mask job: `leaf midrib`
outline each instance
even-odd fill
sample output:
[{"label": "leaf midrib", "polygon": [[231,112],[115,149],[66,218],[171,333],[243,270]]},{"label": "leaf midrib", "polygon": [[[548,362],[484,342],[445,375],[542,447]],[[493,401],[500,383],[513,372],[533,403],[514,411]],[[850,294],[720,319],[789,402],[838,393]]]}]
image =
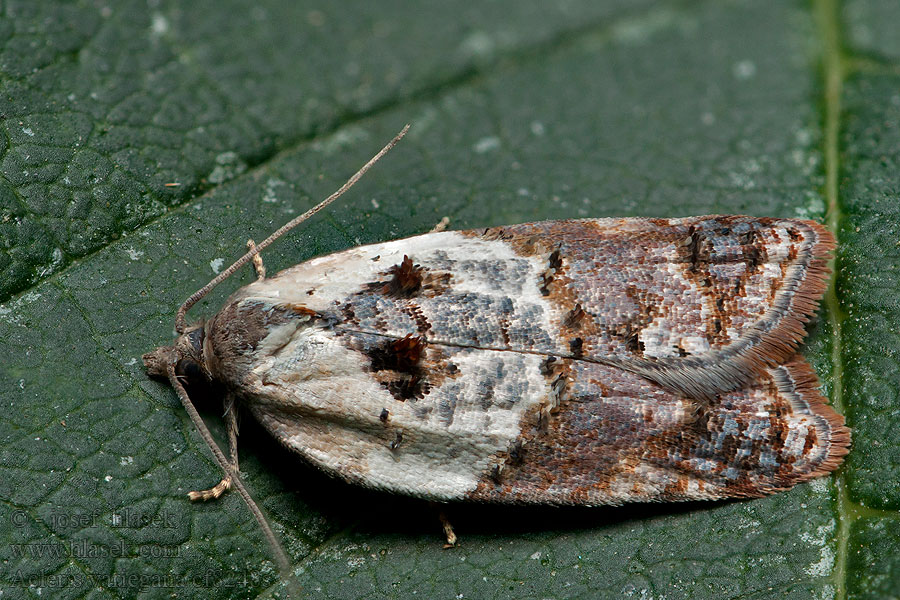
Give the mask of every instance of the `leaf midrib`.
[{"label": "leaf midrib", "polygon": [[[840,8],[836,0],[815,0],[814,9],[822,55],[822,97],[823,149],[825,173],[824,193],[826,200],[826,225],[840,244],[840,223],[843,217],[839,200],[839,157],[841,102],[845,72],[845,59],[842,53],[842,35],[840,17]],[[836,600],[845,600],[847,596],[847,569],[849,536],[852,523],[858,515],[851,505],[846,486],[845,467],[835,477],[834,509],[837,514],[835,536],[835,556],[832,572]],[[832,388],[832,404],[839,413],[844,414],[843,390],[842,323],[844,316],[836,291],[834,275],[824,298],[832,337],[831,354]]]}]

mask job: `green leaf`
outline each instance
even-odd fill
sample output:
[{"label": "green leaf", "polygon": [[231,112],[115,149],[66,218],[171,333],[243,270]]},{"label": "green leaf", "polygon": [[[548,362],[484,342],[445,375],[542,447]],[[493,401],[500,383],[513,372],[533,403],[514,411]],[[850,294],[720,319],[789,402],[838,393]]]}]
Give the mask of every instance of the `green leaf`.
[{"label": "green leaf", "polygon": [[[27,2],[5,4],[0,31],[0,338],[6,351],[0,373],[0,532],[0,594],[5,598],[265,597],[422,598],[871,598],[896,597],[900,453],[897,446],[898,268],[900,264],[900,108],[896,42],[885,24],[900,13],[890,2],[654,2],[650,0],[464,3],[306,3],[266,0],[257,3]],[[330,479],[282,449],[248,418],[241,423],[241,473],[292,558],[292,577],[280,581],[264,538],[237,493],[206,504],[189,503],[184,493],[214,485],[221,475],[169,386],[147,378],[139,356],[172,340],[174,311],[183,300],[241,254],[248,237],[258,240],[335,189],[408,121],[411,133],[351,193],[264,254],[270,273],[325,252],[426,232],[445,215],[459,229],[554,218],[732,213],[824,219],[839,237],[838,276],[804,350],[854,431],[853,451],[838,474],[759,501],[591,509],[519,509],[458,504],[449,510],[462,545],[443,551],[435,512],[422,502],[358,489]],[[208,317],[253,274],[245,268],[193,309],[191,318]],[[222,444],[219,397],[207,392],[197,403]]]}]

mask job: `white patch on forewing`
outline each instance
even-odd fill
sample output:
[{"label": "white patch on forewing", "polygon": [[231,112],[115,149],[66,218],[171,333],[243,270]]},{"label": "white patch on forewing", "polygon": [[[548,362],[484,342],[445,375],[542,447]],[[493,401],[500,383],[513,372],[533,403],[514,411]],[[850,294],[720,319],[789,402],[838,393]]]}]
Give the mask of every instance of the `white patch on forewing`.
[{"label": "white patch on forewing", "polygon": [[[490,472],[492,457],[505,450],[519,435],[522,416],[547,396],[547,385],[539,370],[541,356],[493,350],[462,350],[452,357],[461,374],[431,388],[426,397],[397,401],[370,372],[370,359],[348,347],[330,330],[294,321],[273,329],[258,345],[243,395],[254,414],[278,438],[321,467],[367,486],[434,498],[460,498],[475,489],[484,474]],[[421,265],[471,262],[475,260],[516,261],[527,267],[522,278],[507,282],[517,290],[499,290],[490,275],[474,268],[451,272],[451,291],[509,295],[518,306],[538,303],[544,306],[539,327],[552,332],[550,307],[536,285],[546,265],[546,257],[520,257],[506,242],[481,240],[453,232],[442,232],[355,248],[299,264],[267,279],[250,284],[239,293],[248,302],[297,304],[325,313],[374,281],[384,280],[386,270],[401,263],[405,254]],[[494,390],[494,399],[483,404],[485,382]],[[403,439],[395,450],[389,447],[401,430]],[[387,424],[378,419],[385,408],[391,413]]]},{"label": "white patch on forewing", "polygon": [[[519,435],[522,416],[546,395],[546,385],[539,371],[540,357],[502,351],[472,350],[453,356],[462,376],[452,380],[454,385],[436,386],[423,399],[396,400],[368,371],[370,359],[345,346],[333,332],[318,327],[296,328],[285,344],[286,325],[272,331],[277,340],[263,340],[243,395],[253,413],[276,437],[319,466],[367,486],[418,496],[447,499],[460,498],[473,489],[491,466],[491,457],[507,448]],[[480,385],[487,373],[496,373],[500,363],[509,377],[516,377],[515,387],[496,380],[497,399],[485,410]],[[454,402],[453,418],[449,425],[440,408]],[[397,449],[390,449],[398,431],[402,431],[402,440]],[[390,412],[390,420],[384,424],[379,418],[384,408]]]},{"label": "white patch on forewing", "polygon": [[[414,262],[427,266],[431,259],[438,257],[460,262],[481,258],[499,261],[527,261],[529,271],[524,279],[527,284],[517,288],[509,297],[519,306],[526,304],[544,305],[543,322],[533,324],[545,331],[554,331],[551,321],[561,318],[541,294],[536,283],[547,266],[547,258],[540,256],[521,257],[508,243],[498,240],[484,240],[463,235],[457,232],[440,232],[399,240],[358,247],[310,260],[285,270],[270,278],[252,283],[240,292],[244,297],[287,303],[295,303],[320,312],[326,312],[361,290],[367,284],[384,278],[383,273],[393,266],[400,264],[406,255]],[[483,292],[489,288],[488,274],[453,272],[451,282],[453,293]]]}]

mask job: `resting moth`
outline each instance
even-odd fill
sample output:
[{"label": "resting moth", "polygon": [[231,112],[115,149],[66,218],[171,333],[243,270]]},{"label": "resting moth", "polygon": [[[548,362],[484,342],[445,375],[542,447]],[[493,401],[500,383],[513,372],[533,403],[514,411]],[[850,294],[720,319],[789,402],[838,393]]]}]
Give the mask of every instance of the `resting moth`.
[{"label": "resting moth", "polygon": [[[143,357],[151,374],[168,376],[185,401],[178,375],[216,380],[283,445],[327,472],[357,485],[439,501],[466,500],[519,504],[610,505],[639,501],[675,501],[763,496],[835,470],[848,450],[850,431],[817,390],[816,374],[796,351],[827,284],[832,234],[813,221],[739,216],[702,216],[676,219],[615,218],[551,221],[467,231],[444,231],[354,248],[307,261],[241,288],[207,322],[186,327],[183,307],[178,316],[178,340]],[[230,462],[215,448],[227,478],[205,497],[216,495],[237,479],[236,454]]]}]

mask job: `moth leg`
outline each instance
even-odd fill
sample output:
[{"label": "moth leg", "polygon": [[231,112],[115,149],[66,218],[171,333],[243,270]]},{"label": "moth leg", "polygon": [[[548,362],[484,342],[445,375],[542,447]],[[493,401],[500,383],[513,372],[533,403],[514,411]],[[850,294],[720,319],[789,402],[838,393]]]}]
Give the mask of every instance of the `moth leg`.
[{"label": "moth leg", "polygon": [[224,404],[225,410],[224,416],[229,440],[230,465],[234,472],[239,472],[237,444],[238,429],[237,416],[237,408],[234,394],[230,392],[226,396]]},{"label": "moth leg", "polygon": [[440,232],[446,230],[449,223],[449,217],[444,216],[432,229],[429,233],[435,233]]},{"label": "moth leg", "polygon": [[[234,472],[238,472],[238,464],[237,441],[238,427],[237,423],[235,399],[233,394],[228,393],[224,402],[225,410],[225,419],[229,442],[229,451],[230,457],[229,466]],[[206,501],[216,499],[225,493],[231,487],[232,481],[231,476],[226,476],[215,486],[207,490],[195,491],[189,492],[188,496],[193,501]]]},{"label": "moth leg", "polygon": [[[266,270],[262,258],[260,254],[253,255],[252,261],[254,269],[257,274],[258,280],[263,280],[266,276]],[[252,251],[256,247],[255,243],[252,239],[248,239],[247,244],[248,250]]]},{"label": "moth leg", "polygon": [[444,511],[437,503],[431,503],[431,505],[438,510],[438,517],[441,523],[446,542],[443,546],[444,549],[456,547],[458,539],[449,520]]},{"label": "moth leg", "polygon": [[223,495],[231,486],[232,481],[230,476],[224,478],[217,484],[213,487],[206,490],[194,491],[189,492],[188,495],[189,499],[193,501],[206,501],[216,499]]}]

